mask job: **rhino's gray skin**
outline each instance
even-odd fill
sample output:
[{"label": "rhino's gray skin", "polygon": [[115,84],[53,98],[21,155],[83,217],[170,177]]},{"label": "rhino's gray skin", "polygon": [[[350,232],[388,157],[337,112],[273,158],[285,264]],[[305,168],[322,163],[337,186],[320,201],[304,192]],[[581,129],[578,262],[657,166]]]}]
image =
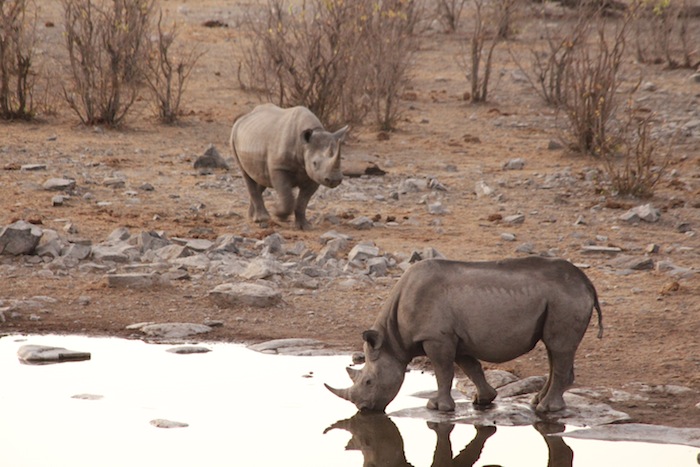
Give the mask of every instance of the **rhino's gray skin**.
[{"label": "rhino's gray skin", "polygon": [[586,331],[594,307],[598,312],[599,337],[602,337],[602,316],[594,286],[581,270],[565,260],[529,257],[490,262],[463,262],[443,260],[427,260],[414,264],[401,278],[371,329],[363,333],[366,362],[361,370],[347,369],[355,384],[347,389],[328,388],[335,394],[352,402],[361,410],[384,411],[401,387],[407,365],[416,356],[427,355],[433,364],[438,386],[437,396],[429,400],[427,408],[445,411],[455,410],[455,403],[450,394],[454,372],[454,361],[476,385],[475,404],[488,405],[498,394],[486,381],[479,360],[496,363],[506,362],[528,352],[541,340],[547,349],[550,369],[547,383],[533,401],[539,412],[557,411],[565,408],[563,393],[573,382],[575,352]]},{"label": "rhino's gray skin", "polygon": [[[266,222],[271,219],[263,201],[262,195],[266,188],[274,188],[277,192],[279,202],[274,211],[276,217],[284,221],[294,211],[296,226],[301,229],[310,228],[306,218],[306,208],[311,197],[321,184],[333,188],[339,185],[342,179],[340,147],[347,131],[347,126],[333,133],[326,132],[317,117],[305,107],[283,109],[272,104],[263,104],[237,119],[232,128],[230,143],[233,153],[239,164],[250,196],[249,217],[256,222]],[[293,188],[298,188],[298,194],[295,199]]]}]

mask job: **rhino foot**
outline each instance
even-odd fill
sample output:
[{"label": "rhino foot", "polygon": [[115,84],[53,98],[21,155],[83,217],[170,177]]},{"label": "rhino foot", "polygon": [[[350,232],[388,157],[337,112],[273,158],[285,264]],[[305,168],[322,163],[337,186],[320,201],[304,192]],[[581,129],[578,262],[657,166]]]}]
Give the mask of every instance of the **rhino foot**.
[{"label": "rhino foot", "polygon": [[438,397],[429,399],[427,406],[428,409],[449,412],[455,410],[455,404],[454,400],[450,397],[449,399],[441,399]]},{"label": "rhino foot", "polygon": [[549,401],[545,399],[540,402],[536,407],[536,412],[540,413],[557,412],[565,409],[566,405],[562,398],[560,401]]}]

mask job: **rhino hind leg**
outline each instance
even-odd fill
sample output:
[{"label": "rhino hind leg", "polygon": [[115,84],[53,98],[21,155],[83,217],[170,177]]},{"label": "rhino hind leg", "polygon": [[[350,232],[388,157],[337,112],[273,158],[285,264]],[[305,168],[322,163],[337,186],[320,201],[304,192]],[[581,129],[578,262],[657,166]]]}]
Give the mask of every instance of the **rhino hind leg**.
[{"label": "rhino hind leg", "polygon": [[443,342],[427,341],[423,343],[423,348],[427,357],[431,360],[437,381],[438,390],[436,396],[429,399],[427,406],[429,409],[443,411],[454,411],[455,407],[455,402],[451,395],[451,389],[454,376],[454,365],[456,348]]},{"label": "rhino hind leg", "polygon": [[566,407],[563,397],[564,391],[573,383],[574,375],[574,357],[575,351],[568,351],[558,352],[547,349],[549,358],[550,370],[549,376],[545,385],[541,392],[534,398],[533,403],[537,403],[536,408],[537,412],[554,412],[562,410]]},{"label": "rhino hind leg", "polygon": [[474,397],[473,402],[475,405],[484,406],[490,405],[497,395],[497,392],[486,380],[481,363],[476,359],[470,356],[458,356],[455,360],[457,364],[474,384],[476,388],[476,393]]}]

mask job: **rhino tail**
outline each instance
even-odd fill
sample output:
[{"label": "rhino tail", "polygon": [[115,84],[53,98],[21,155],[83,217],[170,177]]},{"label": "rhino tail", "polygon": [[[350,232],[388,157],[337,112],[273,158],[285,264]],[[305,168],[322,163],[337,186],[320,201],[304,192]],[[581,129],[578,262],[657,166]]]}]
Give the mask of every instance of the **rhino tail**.
[{"label": "rhino tail", "polygon": [[603,337],[603,332],[604,330],[602,317],[602,313],[598,298],[596,293],[594,304],[594,306],[597,312],[598,320],[598,331],[597,338],[600,339]]}]

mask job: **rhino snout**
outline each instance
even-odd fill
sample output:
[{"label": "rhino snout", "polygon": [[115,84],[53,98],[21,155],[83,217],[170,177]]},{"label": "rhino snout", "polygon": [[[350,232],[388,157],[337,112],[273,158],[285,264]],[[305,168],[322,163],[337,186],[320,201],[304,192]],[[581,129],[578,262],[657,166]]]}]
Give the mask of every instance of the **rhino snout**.
[{"label": "rhino snout", "polygon": [[341,184],[342,180],[342,175],[338,177],[325,177],[324,180],[324,185],[325,185],[331,188],[334,188]]}]

